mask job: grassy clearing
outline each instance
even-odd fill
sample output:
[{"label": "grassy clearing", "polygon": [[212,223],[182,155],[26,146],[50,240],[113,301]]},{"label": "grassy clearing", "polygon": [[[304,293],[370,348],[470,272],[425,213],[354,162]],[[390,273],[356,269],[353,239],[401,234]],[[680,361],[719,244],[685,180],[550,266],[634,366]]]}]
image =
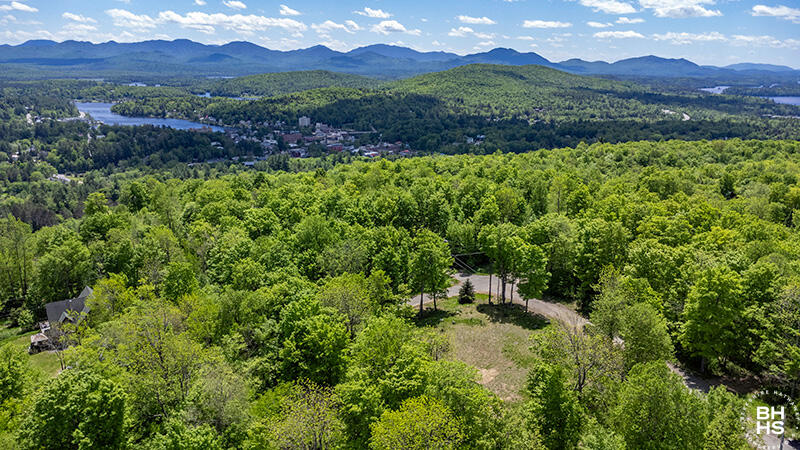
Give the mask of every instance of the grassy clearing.
[{"label": "grassy clearing", "polygon": [[12,327],[9,320],[5,320],[0,323],[0,345],[3,345],[14,340],[18,338],[22,331],[20,327]]},{"label": "grassy clearing", "polygon": [[[60,369],[60,363],[56,355],[51,352],[41,352],[33,355],[29,355],[29,361],[32,367],[40,370],[51,377],[57,375]],[[30,336],[36,334],[36,331],[30,332],[24,332],[18,327],[14,328],[4,327],[0,331],[0,345],[9,344],[20,348],[26,351],[30,344]]]},{"label": "grassy clearing", "polygon": [[426,310],[425,314],[416,320],[419,326],[435,327],[442,330],[449,339],[451,348],[445,357],[462,361],[477,368],[481,377],[481,383],[505,401],[514,402],[522,399],[521,392],[527,378],[528,371],[535,359],[530,349],[530,336],[545,327],[548,323],[544,318],[525,313],[523,309],[517,305],[490,305],[486,303],[487,295],[479,295],[476,304],[459,305],[455,297],[439,302],[439,311]]}]

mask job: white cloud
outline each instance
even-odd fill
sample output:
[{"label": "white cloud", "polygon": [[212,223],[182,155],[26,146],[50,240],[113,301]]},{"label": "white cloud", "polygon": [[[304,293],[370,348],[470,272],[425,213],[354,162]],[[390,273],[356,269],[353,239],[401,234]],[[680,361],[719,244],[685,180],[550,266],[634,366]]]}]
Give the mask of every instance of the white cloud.
[{"label": "white cloud", "polygon": [[161,11],[156,18],[145,15],[137,15],[126,10],[116,9],[106,10],[116,26],[142,31],[152,29],[159,25],[168,24],[176,24],[184,28],[197,30],[209,34],[214,33],[217,26],[240,34],[251,35],[257,32],[273,28],[281,28],[296,35],[308,28],[304,23],[288,18],[273,18],[255,15],[247,15],[237,14],[229,15],[221,13],[208,14],[201,12],[189,12],[184,15],[171,11]]},{"label": "white cloud", "polygon": [[111,9],[104,12],[112,18],[112,20],[114,25],[119,27],[128,28],[141,31],[142,30],[151,29],[157,26],[156,20],[147,15],[137,15],[129,11],[121,9]]},{"label": "white cloud", "polygon": [[474,31],[473,29],[469,27],[460,27],[458,28],[452,28],[448,34],[449,36],[456,37],[465,37],[475,32]]},{"label": "white cloud", "polygon": [[456,17],[460,22],[468,24],[492,25],[497,23],[495,21],[485,16],[481,17],[473,17],[464,15],[460,15]]},{"label": "white cloud", "polygon": [[300,12],[289,7],[287,5],[281,4],[279,14],[285,16],[297,16],[302,14]]},{"label": "white cloud", "polygon": [[596,11],[611,14],[627,14],[636,12],[636,9],[630,3],[613,0],[579,0],[579,3],[584,6],[589,7]]},{"label": "white cloud", "polygon": [[96,26],[88,24],[84,23],[69,23],[62,28],[62,32],[71,34],[73,36],[88,37],[90,34],[98,30]]},{"label": "white cloud", "polygon": [[594,33],[593,37],[601,39],[621,39],[640,38],[644,38],[643,34],[633,31],[603,31],[603,32]]},{"label": "white cloud", "polygon": [[610,23],[603,23],[592,21],[590,21],[586,23],[589,27],[596,28],[606,28],[611,27],[614,25]]},{"label": "white cloud", "polygon": [[224,0],[223,3],[226,6],[232,9],[238,10],[242,10],[247,8],[246,4],[238,0]]},{"label": "white cloud", "polygon": [[81,15],[68,12],[64,12],[62,15],[63,18],[69,20],[76,22],[87,23],[96,23],[96,20],[92,18]]},{"label": "white cloud", "polygon": [[243,34],[252,34],[259,31],[264,31],[271,28],[280,28],[295,34],[305,31],[308,27],[303,23],[289,18],[273,18],[255,15],[244,15],[240,14],[228,15],[220,13],[209,14],[198,12],[190,12],[183,16],[172,11],[159,12],[158,20],[163,23],[176,23],[185,28],[204,30],[217,26]]},{"label": "white cloud", "polygon": [[626,17],[619,17],[617,21],[615,22],[618,24],[637,24],[645,22],[645,20],[641,18],[631,18],[633,19]]},{"label": "white cloud", "polygon": [[462,26],[457,28],[453,28],[448,32],[448,36],[455,37],[464,37],[473,36],[478,38],[487,40],[491,39],[495,37],[495,33],[489,33],[477,32],[469,27]]},{"label": "white cloud", "polygon": [[204,0],[194,0],[194,4],[198,6],[202,6],[206,5],[206,1]]},{"label": "white cloud", "polygon": [[792,8],[782,5],[778,5],[773,7],[764,5],[754,5],[751,11],[751,15],[756,16],[765,16],[781,18],[787,20],[789,20],[795,23],[800,23],[800,9]]},{"label": "white cloud", "polygon": [[679,32],[669,32],[662,34],[654,34],[652,39],[659,41],[669,41],[674,44],[679,45],[686,45],[699,42],[723,42],[728,40],[726,36],[718,32],[697,33]]},{"label": "white cloud", "polygon": [[489,40],[487,41],[483,41],[478,43],[478,44],[473,48],[477,50],[480,49],[487,47],[494,46],[497,44],[493,41]]},{"label": "white cloud", "polygon": [[356,14],[372,18],[387,19],[393,15],[380,9],[373,9],[366,6],[363,10],[353,11]]},{"label": "white cloud", "polygon": [[18,2],[13,0],[10,4],[4,5],[0,5],[0,11],[10,11],[14,10],[24,12],[32,12],[30,13],[38,12],[38,9],[30,6],[24,3]]},{"label": "white cloud", "polygon": [[352,33],[361,29],[355,22],[348,20],[343,24],[337,23],[331,20],[327,20],[320,24],[312,24],[311,28],[321,35],[329,35],[330,32],[335,31],[342,31],[353,34]]},{"label": "white cloud", "polygon": [[656,17],[669,18],[706,17],[722,16],[722,12],[718,10],[708,9],[700,5],[713,5],[715,0],[639,0],[640,5],[644,8],[651,9]]},{"label": "white cloud", "polygon": [[412,29],[410,30],[396,20],[385,20],[371,27],[371,31],[377,33],[381,34],[386,35],[393,33],[406,33],[412,35],[421,35],[421,30],[417,29]]},{"label": "white cloud", "polygon": [[792,39],[781,40],[769,35],[754,36],[748,35],[732,35],[732,42],[734,45],[749,46],[765,46],[775,48],[785,48],[796,49],[800,48],[800,40]]},{"label": "white cloud", "polygon": [[527,41],[531,41],[535,40],[533,37],[529,36],[519,36],[515,39]]},{"label": "white cloud", "polygon": [[522,23],[524,28],[567,28],[572,26],[572,24],[568,22],[553,21],[531,20],[526,20]]}]

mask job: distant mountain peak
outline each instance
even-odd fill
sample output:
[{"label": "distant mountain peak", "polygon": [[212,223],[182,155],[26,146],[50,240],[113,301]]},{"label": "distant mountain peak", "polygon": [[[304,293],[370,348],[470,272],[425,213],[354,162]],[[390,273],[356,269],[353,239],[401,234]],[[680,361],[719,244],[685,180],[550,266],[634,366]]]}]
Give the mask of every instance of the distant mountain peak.
[{"label": "distant mountain peak", "polygon": [[[360,47],[347,52],[339,52],[321,44],[303,49],[285,51],[269,49],[248,41],[234,41],[220,45],[208,45],[184,39],[120,43],[110,41],[99,44],[72,40],[59,43],[51,40],[30,40],[20,45],[0,45],[0,60],[5,64],[21,64],[23,69],[32,69],[44,77],[61,76],[70,77],[99,76],[118,73],[198,76],[213,75],[239,76],[270,72],[324,70],[385,78],[399,78],[441,71],[468,64],[495,64],[513,66],[540,65],[582,75],[610,75],[628,77],[738,77],[737,73],[772,73],[776,76],[794,76],[795,72],[790,67],[765,64],[740,63],[723,68],[711,66],[700,66],[684,58],[666,58],[650,55],[625,59],[611,63],[600,61],[589,62],[574,58],[556,64],[533,52],[521,52],[512,48],[500,47],[477,53],[464,55],[439,51],[424,52],[398,45],[379,43]],[[142,65],[140,61],[147,61],[147,67]],[[135,62],[130,55],[138,55]]]},{"label": "distant mountain peak", "polygon": [[42,39],[40,40],[29,40],[19,45],[21,47],[27,47],[48,46],[56,45],[59,44],[55,41],[51,40],[46,40]]}]

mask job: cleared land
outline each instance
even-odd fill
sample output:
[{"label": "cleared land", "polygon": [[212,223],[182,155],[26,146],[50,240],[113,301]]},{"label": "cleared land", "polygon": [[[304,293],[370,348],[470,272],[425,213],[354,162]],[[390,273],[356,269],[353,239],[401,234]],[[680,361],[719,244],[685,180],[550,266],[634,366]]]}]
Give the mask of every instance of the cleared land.
[{"label": "cleared land", "polygon": [[543,317],[527,313],[518,305],[487,305],[488,296],[479,294],[476,303],[459,305],[454,297],[440,302],[438,311],[428,310],[418,321],[418,325],[435,327],[447,336],[451,349],[446,353],[445,358],[462,361],[477,368],[481,378],[479,382],[505,401],[514,402],[522,400],[521,391],[525,384],[528,371],[534,361],[530,346],[530,336],[548,326],[548,321]]}]

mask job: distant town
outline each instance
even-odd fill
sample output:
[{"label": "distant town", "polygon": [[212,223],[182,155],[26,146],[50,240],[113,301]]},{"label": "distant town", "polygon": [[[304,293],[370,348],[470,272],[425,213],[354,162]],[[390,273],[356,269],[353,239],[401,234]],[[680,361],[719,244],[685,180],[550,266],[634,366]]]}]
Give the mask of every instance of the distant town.
[{"label": "distant town", "polygon": [[[298,119],[296,127],[281,121],[254,123],[250,121],[240,121],[234,128],[225,127],[225,133],[237,144],[243,141],[251,141],[259,143],[264,150],[263,154],[249,161],[241,161],[246,165],[253,165],[255,161],[261,160],[272,154],[285,153],[294,158],[303,158],[328,153],[347,152],[354,155],[372,158],[391,155],[412,156],[415,152],[401,141],[359,145],[357,137],[377,133],[377,131],[357,131],[338,128],[319,122],[313,123],[311,118],[303,116]],[[204,122],[217,124],[218,120],[211,116],[204,118]],[[205,127],[198,131],[209,132],[211,128]],[[213,142],[211,146],[221,146],[220,142]],[[204,161],[209,163],[220,162],[216,160]]]}]

